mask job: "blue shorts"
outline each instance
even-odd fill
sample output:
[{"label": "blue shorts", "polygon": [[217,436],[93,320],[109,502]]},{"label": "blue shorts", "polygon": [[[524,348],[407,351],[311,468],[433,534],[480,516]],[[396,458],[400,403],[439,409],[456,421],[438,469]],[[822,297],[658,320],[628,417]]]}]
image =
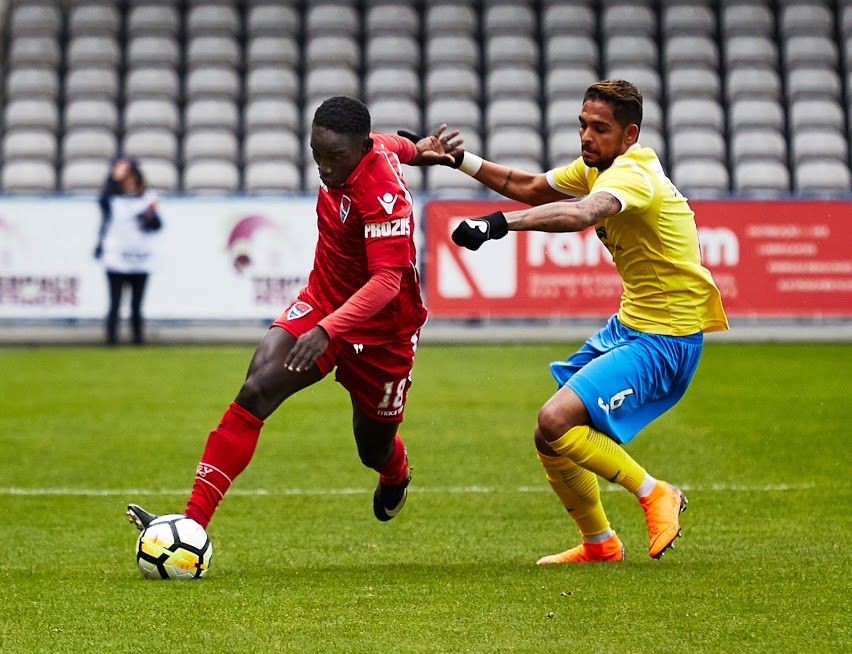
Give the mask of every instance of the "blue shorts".
[{"label": "blue shorts", "polygon": [[696,370],[703,347],[703,333],[699,332],[688,336],[668,336],[638,332],[625,326],[613,315],[604,328],[587,340],[582,347],[565,361],[550,363],[550,369],[560,388],[567,384],[582,400],[590,416],[593,427],[621,443],[627,443],[645,426],[673,406],[684,394]]}]

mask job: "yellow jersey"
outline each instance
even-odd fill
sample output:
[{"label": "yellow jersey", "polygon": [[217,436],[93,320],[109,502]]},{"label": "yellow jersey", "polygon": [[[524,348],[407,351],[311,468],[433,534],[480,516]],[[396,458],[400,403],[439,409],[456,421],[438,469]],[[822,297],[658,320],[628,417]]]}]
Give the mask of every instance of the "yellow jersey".
[{"label": "yellow jersey", "polygon": [[686,199],[666,175],[654,151],[637,143],[615,159],[612,165],[603,171],[587,166],[580,157],[569,164],[548,171],[547,180],[553,188],[575,198],[603,191],[612,194],[621,204],[621,212],[600,221],[595,225],[596,233],[612,256],[624,285],[617,318],[628,327],[642,332],[676,336],[728,329],[728,323],[722,304],[720,293],[709,270],[701,265],[698,235],[693,213]]}]

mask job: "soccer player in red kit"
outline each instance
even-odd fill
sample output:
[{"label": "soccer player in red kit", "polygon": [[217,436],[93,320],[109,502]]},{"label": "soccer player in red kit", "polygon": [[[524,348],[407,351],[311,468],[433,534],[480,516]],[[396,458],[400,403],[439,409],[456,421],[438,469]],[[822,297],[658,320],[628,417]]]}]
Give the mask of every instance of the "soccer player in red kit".
[{"label": "soccer player in red kit", "polygon": [[[398,431],[411,381],[410,375],[419,334],[427,314],[421,298],[415,259],[413,205],[401,171],[401,163],[418,165],[453,164],[450,152],[458,147],[457,132],[445,133],[445,125],[416,143],[398,136],[372,133],[368,107],[352,97],[332,97],[323,102],[315,112],[309,142],[321,180],[317,203],[318,237],[313,267],[307,285],[276,319],[255,352],[242,387],[207,440],[184,514],[206,527],[233,480],[242,472],[252,458],[264,420],[289,396],[318,381],[336,368],[336,379],[350,394],[353,410],[353,429],[360,461],[380,474],[372,502],[375,517],[384,522],[394,517],[405,504],[410,477],[406,449]],[[156,516],[131,503],[126,513],[131,521],[141,530]]]}]

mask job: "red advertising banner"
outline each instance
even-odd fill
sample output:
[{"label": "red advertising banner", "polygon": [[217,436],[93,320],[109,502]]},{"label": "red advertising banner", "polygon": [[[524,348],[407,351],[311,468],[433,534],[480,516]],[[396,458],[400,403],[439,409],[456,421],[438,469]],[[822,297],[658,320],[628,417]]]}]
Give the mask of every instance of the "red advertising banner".
[{"label": "red advertising banner", "polygon": [[[609,316],[617,310],[622,284],[609,255],[591,228],[579,233],[515,232],[474,252],[456,247],[449,236],[461,218],[521,207],[509,201],[431,201],[425,206],[425,287],[430,314],[437,318],[588,318]],[[827,318],[852,317],[852,202],[840,200],[800,200],[782,201],[734,200],[690,202],[695,212],[704,265],[711,270],[720,289],[729,317],[777,317]]]}]

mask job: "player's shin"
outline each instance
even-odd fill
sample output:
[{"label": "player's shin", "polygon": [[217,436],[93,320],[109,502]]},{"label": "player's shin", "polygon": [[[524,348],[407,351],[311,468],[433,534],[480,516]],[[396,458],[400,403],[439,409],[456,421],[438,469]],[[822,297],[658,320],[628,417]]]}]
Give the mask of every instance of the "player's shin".
[{"label": "player's shin", "polygon": [[243,471],[250,461],[255,450],[263,422],[238,404],[232,402],[224,414],[219,424],[209,435],[200,461],[198,465],[192,490],[184,513],[206,528],[219,503],[235,478]]},{"label": "player's shin", "polygon": [[553,450],[569,459],[581,467],[625,488],[632,493],[636,493],[646,476],[646,471],[619,445],[609,437],[587,425],[580,425],[572,428],[561,437],[548,443]]},{"label": "player's shin", "polygon": [[597,477],[594,473],[580,467],[564,456],[554,457],[536,453],[546,472],[546,478],[568,512],[577,524],[579,530],[585,539],[608,533],[610,526],[601,503]]}]

